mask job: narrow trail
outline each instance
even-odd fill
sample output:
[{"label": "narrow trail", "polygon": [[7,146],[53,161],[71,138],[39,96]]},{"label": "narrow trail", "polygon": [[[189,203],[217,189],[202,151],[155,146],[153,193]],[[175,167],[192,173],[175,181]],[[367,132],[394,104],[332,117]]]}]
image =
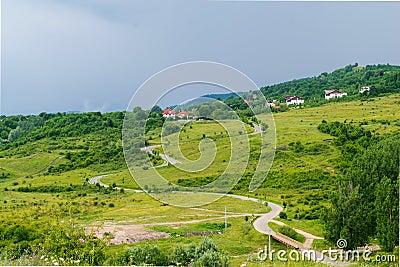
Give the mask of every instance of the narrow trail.
[{"label": "narrow trail", "polygon": [[[55,165],[63,158],[65,157],[63,156],[59,156],[57,157],[53,160],[46,166],[34,174],[32,175],[38,175],[49,169],[50,167]],[[32,159],[35,157],[30,158]]]}]

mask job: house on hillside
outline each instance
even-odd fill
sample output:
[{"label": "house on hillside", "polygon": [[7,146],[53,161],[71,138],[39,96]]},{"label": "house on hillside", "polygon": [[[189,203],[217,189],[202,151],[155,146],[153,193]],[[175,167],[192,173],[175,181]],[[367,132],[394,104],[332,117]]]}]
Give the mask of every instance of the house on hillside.
[{"label": "house on hillside", "polygon": [[244,104],[248,104],[253,102],[253,100],[244,100],[244,102],[243,100]]},{"label": "house on hillside", "polygon": [[294,96],[286,96],[286,105],[299,105],[304,103],[304,99],[300,98],[302,97]]},{"label": "house on hillside", "polygon": [[327,90],[323,91],[325,92],[325,99],[339,98],[344,97],[342,96],[347,96],[347,93],[345,92],[340,92],[339,90],[333,89],[335,90]]},{"label": "house on hillside", "polygon": [[189,116],[188,112],[184,111],[180,111],[177,116],[181,119],[185,119],[183,118],[188,119],[189,117]]},{"label": "house on hillside", "polygon": [[172,108],[168,108],[164,110],[163,113],[163,117],[171,118],[175,118],[176,114],[175,110],[170,109]]},{"label": "house on hillside", "polygon": [[365,86],[361,87],[362,88],[358,91],[361,93],[363,93],[367,91],[370,91],[370,87],[368,86]]},{"label": "house on hillside", "polygon": [[270,107],[275,107],[277,102],[276,100],[270,100],[268,101],[267,101],[266,105]]}]

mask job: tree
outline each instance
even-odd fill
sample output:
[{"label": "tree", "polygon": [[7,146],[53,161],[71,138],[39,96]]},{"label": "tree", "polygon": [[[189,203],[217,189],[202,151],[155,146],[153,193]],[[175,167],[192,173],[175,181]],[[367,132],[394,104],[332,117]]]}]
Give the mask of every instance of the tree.
[{"label": "tree", "polygon": [[368,148],[365,152],[354,155],[355,159],[352,163],[345,176],[341,177],[341,181],[338,190],[333,195],[331,199],[331,207],[324,212],[322,218],[325,230],[325,239],[335,243],[337,239],[342,238],[346,239],[349,248],[366,245],[370,238],[377,237],[382,248],[386,250],[393,250],[394,246],[398,245],[399,223],[399,201],[398,196],[400,156],[400,135],[381,141],[377,145]]},{"label": "tree", "polygon": [[210,108],[206,105],[202,105],[198,110],[199,116],[202,117],[209,117],[211,113],[211,112]]},{"label": "tree", "polygon": [[359,192],[359,187],[354,188],[352,184],[348,184],[346,185],[342,185],[337,193],[333,197],[331,201],[332,206],[328,209],[325,210],[322,216],[322,220],[325,222],[324,227],[324,234],[326,239],[334,244],[339,239],[345,239],[347,242],[347,248],[352,249],[360,246],[364,246],[369,241],[369,236],[373,235],[373,227],[371,227],[371,223],[372,219],[369,215],[369,211],[364,209],[362,196]]},{"label": "tree", "polygon": [[376,222],[377,224],[376,229],[377,233],[377,237],[381,246],[384,251],[393,251],[394,247],[399,244],[398,233],[399,235],[399,221],[398,217],[399,211],[399,194],[398,190],[399,186],[398,181],[395,185],[388,177],[384,177],[377,186],[375,192],[376,196],[375,203],[375,211],[377,215]]}]

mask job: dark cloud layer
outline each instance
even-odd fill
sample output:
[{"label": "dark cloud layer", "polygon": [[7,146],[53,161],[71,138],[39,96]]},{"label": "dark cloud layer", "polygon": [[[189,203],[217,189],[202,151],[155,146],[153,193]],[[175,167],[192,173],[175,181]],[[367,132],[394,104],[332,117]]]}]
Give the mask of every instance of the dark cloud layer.
[{"label": "dark cloud layer", "polygon": [[[398,33],[400,22],[400,3],[394,2],[284,2],[168,1],[94,0],[52,1],[48,0],[2,0],[2,87],[1,114],[24,114],[75,110],[88,111],[95,110],[108,111],[125,109],[135,89],[153,74],[169,66],[187,61],[200,60],[210,60],[230,65],[244,72],[260,86],[307,76],[311,76],[356,62],[362,65],[380,63],[400,64],[400,37]],[[180,99],[168,96],[162,101],[164,105],[193,97],[193,92],[181,93]]]}]

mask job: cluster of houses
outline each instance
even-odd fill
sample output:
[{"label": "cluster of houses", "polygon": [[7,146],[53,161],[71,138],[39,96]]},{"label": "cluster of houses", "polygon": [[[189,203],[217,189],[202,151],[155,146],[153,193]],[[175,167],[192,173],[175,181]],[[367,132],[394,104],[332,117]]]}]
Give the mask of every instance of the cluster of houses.
[{"label": "cluster of houses", "polygon": [[[325,99],[330,100],[330,99],[339,98],[346,96],[347,96],[347,92],[342,92],[336,89],[332,90],[326,90],[324,91],[325,97]],[[286,105],[300,105],[304,103],[304,99],[298,96],[286,96]],[[275,100],[270,100],[267,102],[267,106],[279,109],[280,107],[281,106],[277,105],[277,101]],[[369,86],[362,86],[359,91],[360,93],[364,93],[371,90]]]},{"label": "cluster of houses", "polygon": [[[180,111],[177,115],[176,111],[170,108],[168,108],[163,111],[163,117],[176,119],[174,118],[185,119],[189,119],[189,117],[194,118],[194,116],[190,116],[188,112],[184,111]],[[326,90],[324,91],[325,95],[325,99],[329,100],[331,99],[340,98],[348,95],[347,94],[346,92],[342,92],[336,89],[333,90]],[[299,105],[303,104],[305,100],[302,98],[298,96],[286,96],[286,104],[287,106],[292,105]],[[266,105],[272,108],[278,109],[282,108],[281,107],[277,101],[278,100],[269,100]],[[360,94],[361,93],[369,92],[371,90],[369,86],[364,86],[359,89]],[[247,100],[243,100],[244,104],[248,104],[254,102],[252,101],[254,100],[251,99]]]},{"label": "cluster of houses", "polygon": [[179,111],[178,115],[176,112],[176,111],[170,108],[168,108],[164,110],[162,114],[163,114],[163,117],[169,118],[173,118],[173,119],[177,118],[184,119],[189,119],[189,113],[185,111]]}]

